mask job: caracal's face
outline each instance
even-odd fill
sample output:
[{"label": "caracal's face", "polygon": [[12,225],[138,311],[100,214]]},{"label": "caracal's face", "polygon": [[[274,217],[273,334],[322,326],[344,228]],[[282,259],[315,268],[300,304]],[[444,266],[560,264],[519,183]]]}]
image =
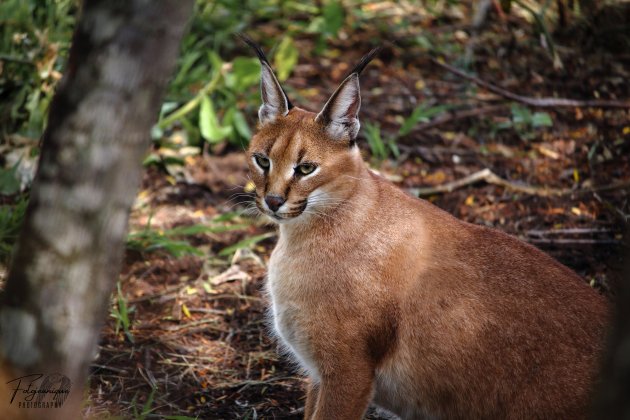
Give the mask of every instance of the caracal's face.
[{"label": "caracal's face", "polygon": [[355,141],[360,125],[358,118],[360,102],[359,74],[379,49],[372,50],[350,73],[332,95],[318,114],[294,107],[286,95],[262,50],[247,36],[240,37],[255,50],[261,62],[261,94],[262,104],[258,111],[259,129],[252,139],[247,153],[251,176],[256,188],[256,204],[260,211],[278,223],[304,221],[313,217],[330,218],[331,209],[339,207],[348,196],[348,192],[355,183],[350,180],[362,163]]},{"label": "caracal's face", "polygon": [[255,202],[259,210],[277,223],[303,221],[312,216],[320,216],[325,219],[329,210],[339,205],[344,199],[344,184],[347,184],[359,152],[357,146],[352,146],[346,141],[341,142],[331,139],[327,134],[324,126],[315,120],[316,114],[293,107],[288,114],[260,127],[259,131],[252,138],[248,152],[248,160],[251,176],[256,188]]}]

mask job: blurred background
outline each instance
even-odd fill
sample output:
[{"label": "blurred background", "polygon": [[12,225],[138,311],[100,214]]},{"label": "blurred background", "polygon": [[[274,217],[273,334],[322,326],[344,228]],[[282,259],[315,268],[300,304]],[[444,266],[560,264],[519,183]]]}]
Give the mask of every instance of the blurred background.
[{"label": "blurred background", "polygon": [[[279,356],[264,324],[265,297],[260,293],[269,254],[276,240],[275,230],[254,214],[244,152],[255,128],[259,101],[259,60],[233,34],[244,31],[262,45],[289,97],[296,105],[316,112],[360,57],[378,44],[386,47],[363,74],[360,147],[370,166],[412,194],[423,197],[460,218],[504,230],[538,246],[578,272],[591,285],[612,298],[630,206],[627,199],[630,186],[630,2],[601,0],[361,1],[199,0],[158,120],[151,132],[152,146],[144,159],[145,175],[131,216],[124,268],[114,293],[98,356],[93,365],[85,413],[87,417],[258,418],[300,418],[303,394],[301,377]],[[4,280],[34,176],[49,103],[63,73],[75,21],[80,11],[79,1],[3,0],[0,4],[0,281]],[[448,65],[500,88],[501,94],[455,74]],[[547,106],[545,98],[576,99],[570,106]],[[587,100],[609,101],[601,106],[588,106]]]}]

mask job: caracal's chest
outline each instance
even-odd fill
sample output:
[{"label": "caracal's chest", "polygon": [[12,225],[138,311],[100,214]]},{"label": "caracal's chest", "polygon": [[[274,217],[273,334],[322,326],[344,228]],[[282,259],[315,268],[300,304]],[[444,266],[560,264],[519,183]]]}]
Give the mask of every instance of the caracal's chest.
[{"label": "caracal's chest", "polygon": [[286,249],[281,240],[273,253],[270,260],[268,270],[267,287],[271,300],[271,312],[273,329],[281,344],[309,375],[317,379],[319,376],[316,362],[313,357],[313,338],[317,326],[312,321],[317,316],[313,311],[317,304],[318,296],[314,296],[309,291],[309,284],[317,271],[317,260],[309,257],[308,253],[292,252]]}]

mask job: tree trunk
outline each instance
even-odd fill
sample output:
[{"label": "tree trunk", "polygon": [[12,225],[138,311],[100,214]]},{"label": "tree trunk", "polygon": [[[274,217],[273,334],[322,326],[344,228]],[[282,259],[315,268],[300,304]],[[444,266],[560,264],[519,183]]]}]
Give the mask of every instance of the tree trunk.
[{"label": "tree trunk", "polygon": [[[51,106],[47,130],[44,134],[39,169],[32,188],[29,206],[5,289],[0,301],[0,412],[3,418],[78,418],[88,368],[96,353],[99,334],[107,309],[111,291],[120,269],[129,212],[140,181],[142,158],[150,142],[150,129],[157,117],[167,82],[175,64],[181,39],[192,10],[193,0],[86,0],[74,35],[67,68]],[[68,387],[68,380],[72,381],[69,397],[61,409],[26,409],[18,406],[27,401],[28,391]],[[53,394],[40,394],[31,401],[52,402]],[[41,379],[34,376],[10,382],[20,376],[42,374]]]}]

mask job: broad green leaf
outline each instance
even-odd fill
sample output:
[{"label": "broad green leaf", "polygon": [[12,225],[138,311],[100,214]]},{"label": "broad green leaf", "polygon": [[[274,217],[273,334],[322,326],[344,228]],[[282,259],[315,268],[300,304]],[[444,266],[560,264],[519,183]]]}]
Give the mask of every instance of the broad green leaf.
[{"label": "broad green leaf", "polygon": [[536,128],[539,127],[549,127],[553,125],[553,122],[550,115],[548,113],[544,112],[537,112],[532,115],[532,126]]},{"label": "broad green leaf", "polygon": [[177,108],[179,104],[176,102],[172,101],[168,101],[163,103],[160,110],[160,114],[159,118],[161,119],[166,115],[173,111]]},{"label": "broad green leaf", "polygon": [[184,54],[182,58],[180,58],[180,64],[178,73],[172,83],[177,85],[183,82],[188,76],[189,71],[201,56],[203,54],[199,51],[194,51],[194,50]]},{"label": "broad green leaf", "polygon": [[516,124],[530,124],[532,116],[530,111],[528,108],[517,105],[513,105],[511,108],[513,122]]},{"label": "broad green leaf", "polygon": [[297,63],[298,59],[298,52],[293,40],[290,36],[285,36],[281,42],[274,57],[274,65],[277,72],[277,76],[280,81],[286,80]]},{"label": "broad green leaf", "polygon": [[249,141],[252,134],[248,124],[243,115],[237,108],[229,108],[224,115],[223,123],[224,125],[234,127],[229,137],[231,142],[240,146],[246,145]]},{"label": "broad green leaf", "polygon": [[322,12],[325,24],[324,25],[324,31],[326,34],[335,36],[343,25],[345,17],[345,11],[341,2],[337,1],[329,0],[324,4]]},{"label": "broad green leaf", "polygon": [[212,144],[221,142],[223,140],[231,133],[232,127],[222,127],[219,122],[211,100],[208,95],[204,95],[201,99],[199,121],[199,126],[202,137],[207,141]]},{"label": "broad green leaf", "polygon": [[226,85],[240,93],[250,86],[256,84],[260,79],[260,64],[257,58],[252,58],[238,57],[232,62],[232,72],[226,75]]},{"label": "broad green leaf", "polygon": [[233,116],[233,125],[237,132],[244,138],[248,140],[251,138],[252,134],[248,124],[243,114],[239,110],[235,110]]},{"label": "broad green leaf", "polygon": [[20,181],[18,180],[17,171],[19,162],[11,168],[3,169],[0,168],[0,195],[12,195],[20,191]]}]

